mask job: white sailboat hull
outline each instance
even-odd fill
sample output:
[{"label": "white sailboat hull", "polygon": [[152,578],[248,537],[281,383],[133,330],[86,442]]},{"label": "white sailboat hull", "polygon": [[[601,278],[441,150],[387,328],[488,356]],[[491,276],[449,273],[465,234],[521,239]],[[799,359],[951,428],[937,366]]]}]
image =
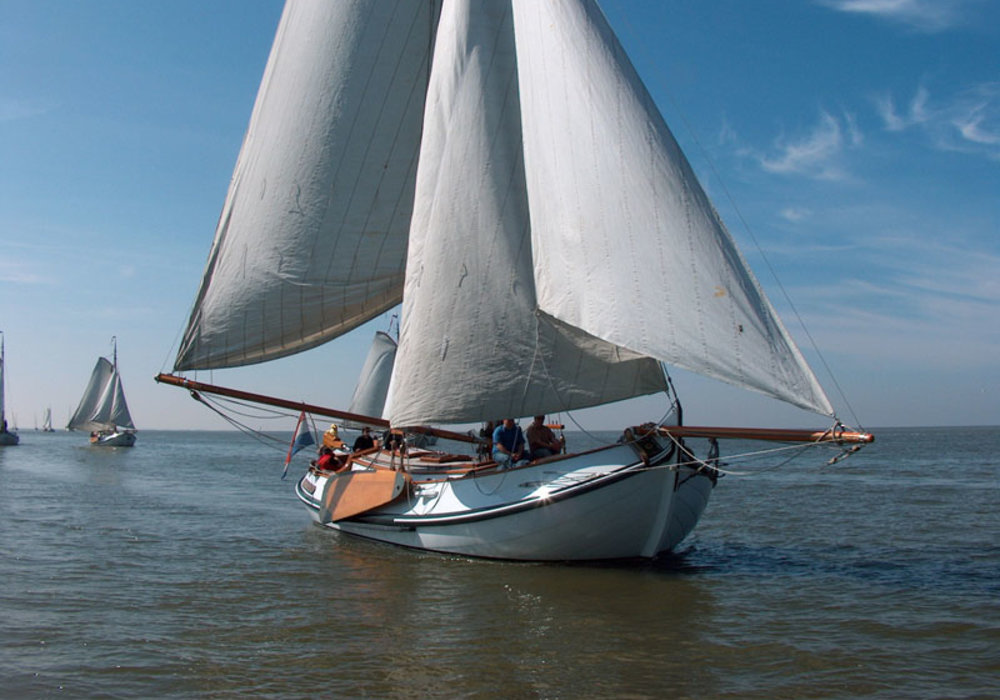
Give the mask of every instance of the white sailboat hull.
[{"label": "white sailboat hull", "polygon": [[[478,557],[528,561],[559,561],[652,558],[677,546],[695,526],[707,504],[714,482],[710,471],[666,462],[666,454],[652,468],[637,460],[633,449],[619,445],[592,452],[505,471],[493,471],[451,479],[441,474],[414,474],[414,485],[399,499],[356,517],[325,525],[353,535],[413,548]],[[321,522],[322,499],[328,477],[309,473],[298,483],[297,494],[317,522]]]},{"label": "white sailboat hull", "polygon": [[90,439],[91,445],[98,446],[125,447],[130,447],[134,445],[136,441],[136,436],[134,432],[130,431],[115,431],[111,432],[94,434]]}]

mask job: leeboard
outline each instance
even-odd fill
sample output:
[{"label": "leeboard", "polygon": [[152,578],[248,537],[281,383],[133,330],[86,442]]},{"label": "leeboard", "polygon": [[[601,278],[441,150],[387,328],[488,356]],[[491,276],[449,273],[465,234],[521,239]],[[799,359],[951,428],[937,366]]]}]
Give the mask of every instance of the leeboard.
[{"label": "leeboard", "polygon": [[348,518],[389,503],[402,493],[406,485],[407,477],[404,473],[389,470],[379,469],[374,471],[356,471],[339,473],[330,478],[324,489],[321,501],[320,522],[324,524]]}]

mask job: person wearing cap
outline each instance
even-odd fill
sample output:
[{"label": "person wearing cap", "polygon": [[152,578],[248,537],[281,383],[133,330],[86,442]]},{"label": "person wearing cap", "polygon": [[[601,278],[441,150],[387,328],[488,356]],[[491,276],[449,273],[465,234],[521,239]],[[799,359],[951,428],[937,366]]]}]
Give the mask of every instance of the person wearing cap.
[{"label": "person wearing cap", "polygon": [[362,433],[355,441],[352,448],[353,452],[360,452],[372,449],[375,445],[368,426],[364,426],[362,429]]}]

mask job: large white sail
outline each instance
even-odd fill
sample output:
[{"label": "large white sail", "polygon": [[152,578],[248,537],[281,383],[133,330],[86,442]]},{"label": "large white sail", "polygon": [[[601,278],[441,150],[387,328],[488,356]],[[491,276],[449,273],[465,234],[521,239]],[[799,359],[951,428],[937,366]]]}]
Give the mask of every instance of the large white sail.
[{"label": "large white sail", "polygon": [[594,1],[540,2],[513,0],[534,266],[540,308],[571,326],[665,362],[761,392],[823,414],[834,413],[825,394],[769,303],[708,199],[662,117]]},{"label": "large white sail", "polygon": [[666,386],[659,362],[674,364],[825,414],[833,414],[829,402],[726,231],[594,0],[447,0],[442,4],[386,0],[288,0],[176,366],[179,370],[251,364],[304,350],[335,337],[403,300],[400,343],[384,415],[397,425],[461,422],[572,409],[658,391]]},{"label": "large white sail", "polygon": [[413,217],[399,348],[385,416],[395,425],[466,421],[566,410],[663,390],[665,381],[657,363],[591,338],[589,345],[574,343],[574,336],[536,313],[529,207],[524,177],[516,56],[509,2],[448,2],[442,13],[429,90]]},{"label": "large white sail", "polygon": [[430,48],[436,21],[433,3],[359,0],[296,0],[285,7],[216,233],[202,285],[176,363],[178,370],[243,365],[289,355],[325,342],[400,303],[406,246]]},{"label": "large white sail", "polygon": [[102,356],[97,361],[84,394],[68,425],[71,430],[84,430],[88,431],[107,430],[115,427],[135,429],[125,398],[120,376],[114,364]]}]

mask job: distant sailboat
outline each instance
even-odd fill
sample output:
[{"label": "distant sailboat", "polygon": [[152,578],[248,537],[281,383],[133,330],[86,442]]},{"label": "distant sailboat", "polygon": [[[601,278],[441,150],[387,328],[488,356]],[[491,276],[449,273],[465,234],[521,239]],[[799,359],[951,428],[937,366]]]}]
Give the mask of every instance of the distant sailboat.
[{"label": "distant sailboat", "polygon": [[[564,412],[655,393],[666,395],[664,415],[655,422],[623,427],[617,440],[596,449],[532,459],[505,469],[503,453],[486,459],[400,448],[352,456],[340,472],[311,469],[298,483],[296,495],[319,524],[351,534],[426,550],[515,560],[573,560],[654,557],[677,546],[697,524],[718,477],[713,458],[695,458],[682,441],[699,430],[680,425],[682,414],[664,367],[668,363],[791,403],[833,420],[829,431],[781,431],[781,439],[833,444],[870,442],[871,436],[840,427],[829,400],[740,254],[595,0],[446,0],[442,2],[287,0],[175,369],[180,371],[242,366],[281,358],[330,341],[402,303],[401,326],[388,390],[379,414],[366,417],[160,374],[158,382],[383,427],[475,442],[468,434],[430,428]],[[775,432],[706,428],[705,437],[773,437]]]},{"label": "distant sailboat", "polygon": [[111,361],[103,357],[98,359],[82,399],[68,425],[69,430],[90,430],[90,441],[92,445],[129,447],[134,445],[136,440],[136,430],[127,405],[117,364],[117,338],[113,338],[113,357]]},{"label": "distant sailboat", "polygon": [[51,408],[46,408],[44,413],[43,424],[42,428],[43,432],[54,432],[52,421]]},{"label": "distant sailboat", "polygon": [[11,446],[19,444],[19,437],[17,433],[8,431],[8,427],[5,410],[5,389],[4,385],[5,377],[4,350],[4,341],[2,331],[0,331],[0,422],[0,446]]}]

